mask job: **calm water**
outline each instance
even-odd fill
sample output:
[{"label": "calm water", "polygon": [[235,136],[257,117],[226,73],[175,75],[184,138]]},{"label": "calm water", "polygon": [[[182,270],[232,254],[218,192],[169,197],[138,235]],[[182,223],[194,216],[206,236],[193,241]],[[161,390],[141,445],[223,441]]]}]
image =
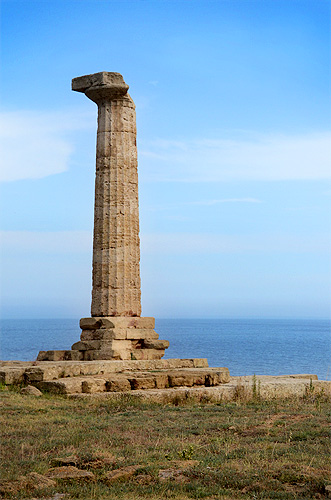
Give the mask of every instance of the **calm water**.
[{"label": "calm water", "polygon": [[[216,320],[158,319],[156,323],[156,329],[161,339],[169,339],[170,345],[164,358],[174,358],[207,357],[210,366],[227,366],[232,375],[268,374],[273,375],[295,373],[315,373],[322,379],[331,379],[330,361],[330,322],[326,320],[240,320],[222,319]],[[40,350],[59,349],[69,349],[72,344],[79,340],[80,332],[77,320],[50,319],[40,319],[36,320],[1,320],[0,359],[34,360]]]}]

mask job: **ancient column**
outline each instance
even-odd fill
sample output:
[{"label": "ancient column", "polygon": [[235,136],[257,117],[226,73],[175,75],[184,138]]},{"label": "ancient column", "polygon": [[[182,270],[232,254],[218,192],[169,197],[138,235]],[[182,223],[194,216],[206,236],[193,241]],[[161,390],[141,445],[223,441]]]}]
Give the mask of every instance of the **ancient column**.
[{"label": "ancient column", "polygon": [[96,157],[95,204],[94,223],[92,304],[91,309],[92,316],[104,317],[111,316],[140,316],[141,313],[139,219],[135,105],[127,92],[129,88],[120,74],[104,72],[72,79],[72,90],[83,92],[98,105],[98,123]]},{"label": "ancient column", "polygon": [[160,341],[154,330],[154,318],[140,318],[141,309],[140,257],[137,156],[135,106],[128,92],[128,86],[119,73],[100,72],[95,74],[82,76],[72,80],[72,90],[82,92],[98,105],[98,122],[96,160],[94,227],[91,318],[83,318],[80,323],[82,330],[81,341],[73,345],[72,349],[81,351],[84,359],[153,359],[162,357],[165,348],[170,344],[166,341]]}]

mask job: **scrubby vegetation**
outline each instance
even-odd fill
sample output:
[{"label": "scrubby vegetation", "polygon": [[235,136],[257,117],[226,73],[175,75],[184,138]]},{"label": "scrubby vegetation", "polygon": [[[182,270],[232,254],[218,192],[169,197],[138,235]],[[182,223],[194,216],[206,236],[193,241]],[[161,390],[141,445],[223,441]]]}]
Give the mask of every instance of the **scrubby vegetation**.
[{"label": "scrubby vegetation", "polygon": [[[120,400],[71,400],[56,396],[44,395],[39,398],[21,395],[17,390],[1,390],[1,469],[0,496],[10,499],[51,498],[57,493],[63,493],[67,499],[121,499],[129,500],[171,498],[175,500],[198,499],[294,499],[327,498],[325,488],[329,480],[330,446],[328,424],[330,403],[324,395],[315,395],[313,389],[303,398],[261,401],[257,394],[250,400],[238,391],[237,401],[220,404],[162,405],[140,402],[125,394]],[[33,472],[44,475],[53,467],[68,463],[80,469],[93,471],[95,479],[91,481],[59,480],[51,487],[37,486],[21,477]],[[108,472],[130,465],[140,465],[132,477],[111,482],[106,480]]]}]

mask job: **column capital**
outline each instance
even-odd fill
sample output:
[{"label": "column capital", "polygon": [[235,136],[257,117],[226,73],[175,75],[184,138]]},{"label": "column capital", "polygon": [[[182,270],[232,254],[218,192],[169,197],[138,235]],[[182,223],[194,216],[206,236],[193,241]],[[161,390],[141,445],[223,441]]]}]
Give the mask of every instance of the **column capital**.
[{"label": "column capital", "polygon": [[98,73],[77,77],[72,80],[72,90],[85,93],[86,96],[98,104],[100,101],[116,99],[123,96],[127,93],[129,86],[125,83],[122,75],[114,72],[100,72]]}]

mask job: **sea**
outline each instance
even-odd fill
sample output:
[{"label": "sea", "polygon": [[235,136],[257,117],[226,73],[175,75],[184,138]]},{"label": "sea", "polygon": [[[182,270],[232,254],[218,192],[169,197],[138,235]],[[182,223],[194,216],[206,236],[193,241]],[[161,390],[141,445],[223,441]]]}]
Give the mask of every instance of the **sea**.
[{"label": "sea", "polygon": [[[302,373],[317,374],[320,380],[331,380],[330,359],[330,320],[276,319],[156,319],[155,329],[161,339],[168,339],[171,345],[166,351],[164,358],[207,358],[210,367],[228,367],[232,376],[257,375],[277,375]],[[0,323],[1,328],[0,341],[0,360],[20,360],[25,361],[36,360],[39,350],[70,349],[71,345],[79,340],[81,331],[77,319],[3,319]]]}]

